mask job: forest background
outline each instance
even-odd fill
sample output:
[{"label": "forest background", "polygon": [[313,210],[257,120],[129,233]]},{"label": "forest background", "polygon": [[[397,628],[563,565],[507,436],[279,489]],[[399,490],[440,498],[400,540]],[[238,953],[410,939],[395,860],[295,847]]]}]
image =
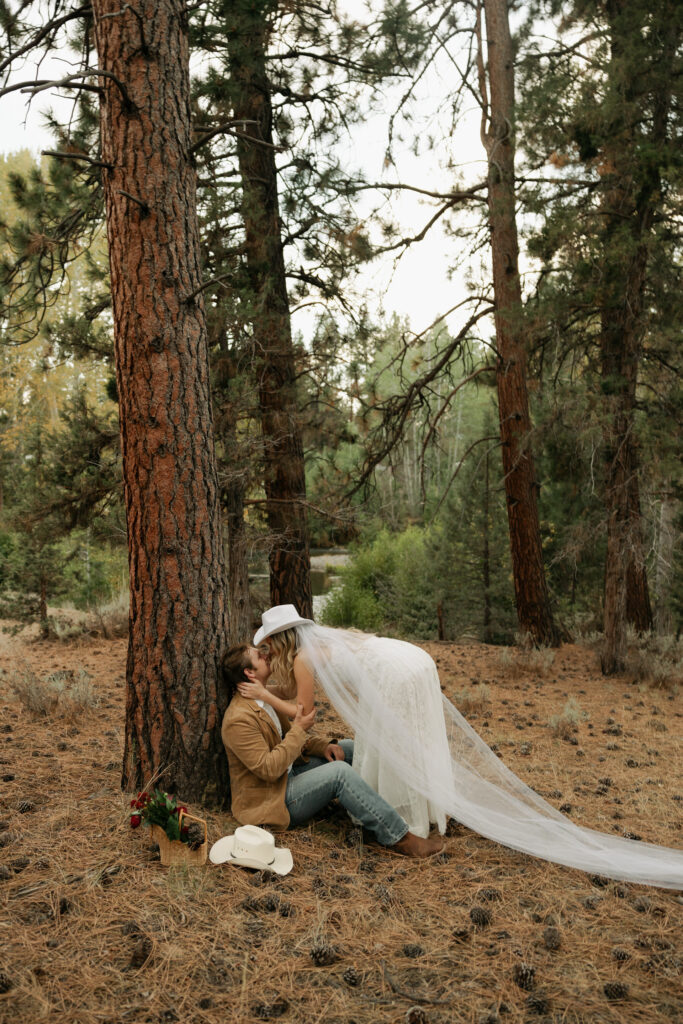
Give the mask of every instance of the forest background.
[{"label": "forest background", "polygon": [[[290,601],[311,614],[310,548],[351,547],[354,558],[324,610],[324,621],[420,640],[472,638],[507,644],[516,635],[541,646],[581,633],[604,632],[603,672],[623,671],[629,635],[641,634],[660,660],[676,662],[681,621],[680,472],[678,459],[681,213],[681,9],[671,0],[390,4],[363,9],[259,0],[253,3],[131,5],[3,4],[5,91],[68,95],[48,119],[54,142],[40,157],[16,152],[2,161],[0,445],[0,585],[6,616],[38,619],[45,634],[60,628],[48,605],[69,601],[82,608],[131,607],[125,782],[138,780],[180,740],[169,723],[170,748],[136,732],[135,710],[156,686],[169,695],[188,671],[172,648],[195,593],[181,592],[183,525],[204,505],[210,540],[193,563],[214,603],[202,629],[241,640],[266,604]],[[428,258],[447,268],[453,299],[434,309],[425,298],[411,318],[392,314],[370,286],[375,269]],[[167,48],[172,107],[150,85],[148,130],[135,136],[144,104],[139,68],[159,61],[167,22],[178,35]],[[156,378],[158,361],[182,365],[178,333],[203,323],[187,351],[188,376]],[[187,182],[161,218],[164,169],[178,164]],[[177,425],[191,406],[201,410],[183,421],[197,448],[185,465]],[[59,73],[26,67],[43,53],[61,61]],[[182,482],[196,472],[182,513],[173,505]],[[181,737],[187,763],[208,724],[204,718],[192,741]],[[268,562],[269,591],[249,585]],[[177,118],[175,142],[165,130],[170,109]],[[186,244],[167,226],[189,224]],[[161,509],[174,507],[170,541]],[[381,174],[364,155],[383,152]],[[206,647],[215,665],[222,640]],[[186,650],[202,644],[189,629]],[[167,572],[169,551],[181,568]]]}]

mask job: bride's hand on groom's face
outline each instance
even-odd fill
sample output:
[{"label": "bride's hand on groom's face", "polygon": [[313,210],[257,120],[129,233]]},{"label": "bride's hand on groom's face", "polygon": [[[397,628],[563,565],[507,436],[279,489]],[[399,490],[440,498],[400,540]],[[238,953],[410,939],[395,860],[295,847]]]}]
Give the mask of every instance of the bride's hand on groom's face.
[{"label": "bride's hand on groom's face", "polygon": [[248,682],[245,681],[238,684],[237,688],[239,693],[244,697],[254,700],[263,699],[267,692],[265,688],[260,683]]}]

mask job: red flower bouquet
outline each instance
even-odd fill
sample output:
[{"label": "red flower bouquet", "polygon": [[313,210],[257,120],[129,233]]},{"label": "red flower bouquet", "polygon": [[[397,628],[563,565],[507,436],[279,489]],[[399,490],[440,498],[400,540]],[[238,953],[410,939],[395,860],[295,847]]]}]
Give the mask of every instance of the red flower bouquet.
[{"label": "red flower bouquet", "polygon": [[180,813],[187,814],[187,807],[178,803],[177,798],[155,788],[151,795],[144,791],[130,801],[131,813],[130,820],[131,828],[135,829],[143,823],[160,827],[169,839],[183,842],[192,845],[197,841],[191,834],[190,826],[181,824]]}]

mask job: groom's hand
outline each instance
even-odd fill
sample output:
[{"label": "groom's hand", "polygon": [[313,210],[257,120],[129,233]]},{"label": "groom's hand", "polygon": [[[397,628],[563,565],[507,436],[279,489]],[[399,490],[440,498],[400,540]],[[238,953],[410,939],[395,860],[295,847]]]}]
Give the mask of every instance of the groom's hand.
[{"label": "groom's hand", "polygon": [[297,712],[293,722],[294,725],[298,725],[305,731],[309,731],[313,725],[316,713],[315,707],[308,713],[304,715],[304,706],[301,704],[297,704]]},{"label": "groom's hand", "polygon": [[331,743],[325,748],[324,755],[328,762],[336,761],[341,761],[345,760],[345,754],[343,749],[338,743]]}]

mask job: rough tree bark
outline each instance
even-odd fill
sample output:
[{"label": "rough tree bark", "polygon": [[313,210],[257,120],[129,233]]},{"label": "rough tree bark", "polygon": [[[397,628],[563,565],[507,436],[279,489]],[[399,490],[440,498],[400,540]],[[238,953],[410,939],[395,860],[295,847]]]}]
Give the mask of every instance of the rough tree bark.
[{"label": "rough tree bark", "polygon": [[273,537],[270,555],[270,596],[273,604],[293,603],[304,617],[312,616],[309,540],[305,502],[305,476],[302,437],[298,414],[295,365],[281,233],[270,89],[264,60],[270,19],[276,5],[269,0],[241,6],[227,38],[235,119],[245,119],[237,146],[242,185],[247,267],[250,284],[257,378],[264,451],[267,525]]},{"label": "rough tree bark", "polygon": [[482,138],[488,157],[488,199],[495,302],[496,345],[498,350],[497,383],[502,454],[517,613],[521,630],[530,634],[537,643],[558,644],[559,636],[553,620],[544,569],[537,502],[538,484],[530,442],[531,427],[526,380],[526,354],[523,330],[521,287],[518,266],[518,242],[515,212],[514,136],[513,132],[514,102],[513,56],[506,0],[484,0],[488,66],[486,73],[480,48],[480,86],[484,103]]},{"label": "rough tree bark", "polygon": [[[650,237],[661,196],[660,160],[667,138],[672,84],[664,77],[653,87],[640,78],[649,69],[637,67],[626,75],[627,52],[636,34],[650,26],[652,39],[662,47],[661,64],[670,65],[678,43],[678,29],[672,5],[666,2],[656,5],[655,12],[631,5],[625,0],[608,0],[605,9],[609,26],[611,50],[608,79],[616,101],[610,124],[611,132],[601,154],[605,188],[602,206],[603,240],[600,352],[602,388],[606,405],[603,430],[606,476],[607,548],[605,570],[604,629],[605,639],[601,659],[602,673],[609,675],[624,671],[626,656],[626,626],[629,619],[640,629],[652,629],[652,613],[644,561],[635,430],[636,391],[645,324],[645,293]],[[644,147],[640,119],[649,101],[652,109],[648,145]]]},{"label": "rough tree bark", "polygon": [[201,286],[194,172],[190,155],[189,75],[186,14],[183,0],[138,0],[134,10],[119,0],[93,0],[98,63],[107,76],[100,77],[102,159],[111,165],[104,175],[130,568],[130,609],[123,787],[137,790],[163,769],[159,784],[189,800],[221,803],[227,795],[227,764],[220,738],[221,716],[225,701],[218,683],[218,663],[226,632],[220,516],[214,454],[205,316],[201,294],[188,298]]}]

